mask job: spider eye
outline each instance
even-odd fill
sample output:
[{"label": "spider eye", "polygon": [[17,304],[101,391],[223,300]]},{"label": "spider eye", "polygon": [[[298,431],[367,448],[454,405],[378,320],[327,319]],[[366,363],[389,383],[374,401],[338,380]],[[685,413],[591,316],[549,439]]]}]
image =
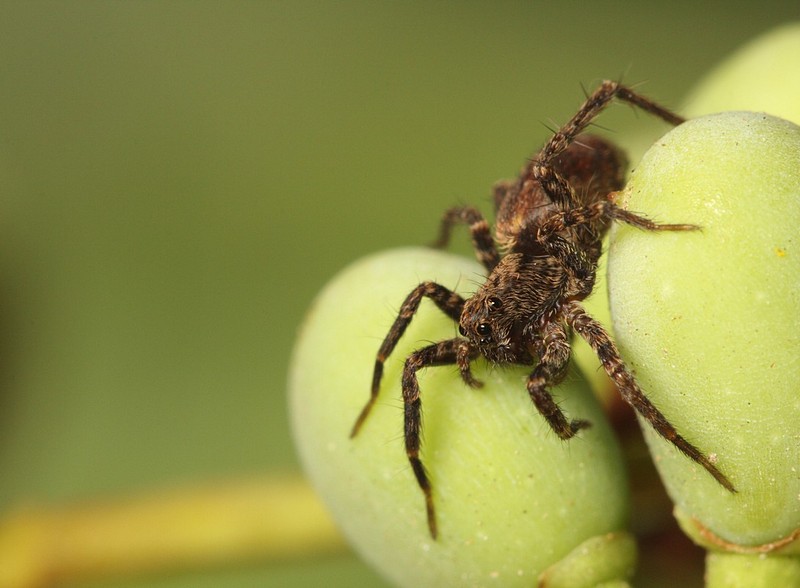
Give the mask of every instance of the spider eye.
[{"label": "spider eye", "polygon": [[495,297],[490,297],[488,300],[488,305],[491,311],[492,310],[497,310],[501,308],[502,306],[502,302],[499,298]]},{"label": "spider eye", "polygon": [[487,323],[479,323],[476,329],[477,333],[482,336],[486,336],[490,334],[491,332],[491,328],[489,324]]},{"label": "spider eye", "polygon": [[466,337],[467,335],[467,333],[465,329],[462,325],[459,324],[458,329],[459,333],[463,336]]}]

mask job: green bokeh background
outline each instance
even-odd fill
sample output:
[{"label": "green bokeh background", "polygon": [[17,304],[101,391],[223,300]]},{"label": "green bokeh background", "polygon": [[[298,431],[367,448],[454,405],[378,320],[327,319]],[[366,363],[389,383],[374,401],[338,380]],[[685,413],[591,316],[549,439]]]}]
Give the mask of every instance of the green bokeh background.
[{"label": "green bokeh background", "polygon": [[[644,92],[674,107],[701,75],[744,41],[800,14],[795,2],[730,3],[716,6],[692,2],[583,4],[516,2],[342,2],[2,2],[0,8],[0,508],[4,512],[24,502],[54,503],[298,467],[289,436],[285,391],[286,368],[295,330],[317,290],[336,272],[357,257],[383,248],[429,242],[443,209],[459,202],[479,203],[488,213],[490,186],[497,178],[513,176],[525,159],[581,102],[581,84],[590,89],[605,76],[646,83]],[[126,582],[125,586],[381,586],[380,579],[349,555],[316,562],[253,567]],[[619,106],[600,122],[614,133],[659,127]]]}]

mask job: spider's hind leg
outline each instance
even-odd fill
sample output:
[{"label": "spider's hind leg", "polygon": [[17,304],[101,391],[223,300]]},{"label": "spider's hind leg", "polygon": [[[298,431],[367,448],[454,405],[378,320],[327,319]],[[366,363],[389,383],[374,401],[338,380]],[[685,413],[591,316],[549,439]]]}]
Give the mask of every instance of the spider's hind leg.
[{"label": "spider's hind leg", "polygon": [[593,93],[588,96],[576,114],[553,135],[541,151],[537,160],[541,162],[548,162],[566,149],[576,136],[583,132],[596,117],[616,98],[647,112],[673,125],[678,125],[685,122],[684,118],[663,107],[626,86],[614,81],[605,80]]},{"label": "spider's hind leg", "polygon": [[590,95],[572,118],[557,131],[551,137],[534,159],[530,163],[526,171],[527,177],[539,183],[553,202],[563,209],[575,206],[576,198],[572,188],[563,176],[556,171],[554,159],[564,152],[601,112],[616,98],[647,112],[671,124],[676,125],[683,123],[685,119],[625,86],[617,82],[606,80]]},{"label": "spider's hind leg", "polygon": [[636,227],[643,230],[654,231],[685,231],[700,230],[699,226],[685,223],[677,224],[658,223],[638,214],[626,210],[608,200],[602,200],[588,205],[555,212],[542,222],[538,229],[537,240],[544,242],[553,235],[571,228],[591,224],[604,219],[619,221]]},{"label": "spider's hind leg", "polygon": [[453,208],[446,211],[441,221],[439,237],[431,245],[436,248],[444,248],[449,242],[453,227],[457,224],[464,224],[468,225],[474,250],[478,260],[490,273],[499,262],[500,256],[491,234],[490,225],[475,207],[466,206]]}]

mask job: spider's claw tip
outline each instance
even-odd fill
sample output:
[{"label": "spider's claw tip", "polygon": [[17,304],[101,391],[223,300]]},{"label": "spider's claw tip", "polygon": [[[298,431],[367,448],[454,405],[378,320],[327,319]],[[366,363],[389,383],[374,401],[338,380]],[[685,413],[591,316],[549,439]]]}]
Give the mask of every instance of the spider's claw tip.
[{"label": "spider's claw tip", "polygon": [[360,416],[355,422],[352,427],[349,436],[350,440],[351,439],[355,438],[359,432],[364,421],[363,416]]},{"label": "spider's claw tip", "polygon": [[426,503],[427,519],[428,527],[430,535],[433,540],[437,540],[438,535],[438,531],[435,513],[432,502],[426,494]]},{"label": "spider's claw tip", "polygon": [[738,491],[726,476],[717,470],[712,473],[717,480],[725,489],[733,494],[739,493]]},{"label": "spider's claw tip", "polygon": [[590,428],[591,426],[591,422],[586,420],[578,419],[571,421],[570,426],[574,434],[583,429]]}]

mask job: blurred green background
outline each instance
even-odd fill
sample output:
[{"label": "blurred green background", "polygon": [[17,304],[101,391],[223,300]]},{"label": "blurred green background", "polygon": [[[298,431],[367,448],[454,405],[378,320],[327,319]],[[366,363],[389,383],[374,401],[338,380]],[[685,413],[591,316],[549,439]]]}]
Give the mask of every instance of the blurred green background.
[{"label": "blurred green background", "polygon": [[[490,187],[499,178],[512,176],[555,126],[572,115],[587,90],[606,77],[646,83],[642,92],[674,107],[704,72],[749,38],[800,15],[796,2],[696,3],[371,2],[349,0],[338,2],[3,2],[0,6],[0,507],[3,513],[23,503],[60,503],[264,472],[297,470],[286,417],[285,376],[295,331],[317,290],[343,266],[370,251],[431,241],[444,208],[460,202],[478,203],[488,214]],[[382,582],[351,555],[309,563],[293,563],[129,581],[124,586],[381,586]],[[619,106],[599,123],[613,133],[658,126]]]}]

